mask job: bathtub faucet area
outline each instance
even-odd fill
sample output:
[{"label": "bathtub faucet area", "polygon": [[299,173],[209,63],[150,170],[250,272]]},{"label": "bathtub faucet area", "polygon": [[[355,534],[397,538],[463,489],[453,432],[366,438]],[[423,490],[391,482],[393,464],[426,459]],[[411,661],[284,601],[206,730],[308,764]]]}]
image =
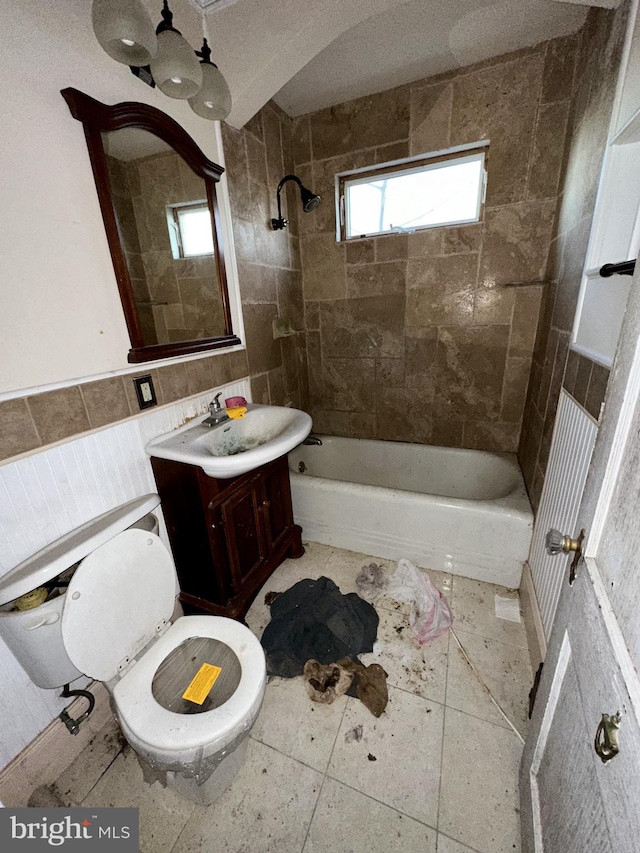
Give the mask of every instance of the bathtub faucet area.
[{"label": "bathtub faucet area", "polygon": [[322,440],[317,436],[310,434],[302,443],[303,445],[307,445],[322,446]]}]

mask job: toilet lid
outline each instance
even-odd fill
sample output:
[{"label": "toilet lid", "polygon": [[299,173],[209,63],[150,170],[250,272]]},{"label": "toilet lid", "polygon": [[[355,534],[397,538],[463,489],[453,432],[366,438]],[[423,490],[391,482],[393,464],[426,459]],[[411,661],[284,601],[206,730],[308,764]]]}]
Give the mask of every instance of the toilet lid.
[{"label": "toilet lid", "polygon": [[72,578],[66,595],[62,618],[62,636],[67,653],[73,664],[83,673],[101,681],[109,681],[149,642],[170,618],[173,610],[176,584],[173,559],[157,535],[138,529],[130,529],[122,532],[88,555],[79,566]]}]

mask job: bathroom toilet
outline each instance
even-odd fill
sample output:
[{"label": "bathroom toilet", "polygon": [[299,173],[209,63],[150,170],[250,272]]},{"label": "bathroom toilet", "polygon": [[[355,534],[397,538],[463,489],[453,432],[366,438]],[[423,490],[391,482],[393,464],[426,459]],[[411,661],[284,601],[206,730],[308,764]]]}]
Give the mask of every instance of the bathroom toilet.
[{"label": "bathroom toilet", "polygon": [[[83,674],[103,682],[109,692],[114,713],[130,746],[135,750],[144,769],[158,772],[161,780],[189,799],[208,805],[228,787],[243,762],[248,735],[261,706],[266,680],[265,656],[259,641],[246,626],[229,618],[206,615],[181,617],[171,624],[177,582],[172,557],[156,533],[132,527],[160,503],[157,495],[146,495],[90,521],[43,549],[0,579],[0,634],[35,683],[44,687],[62,686]],[[15,602],[43,585],[50,589],[47,601],[28,610],[16,610]],[[71,574],[66,591],[54,581],[66,572]]]}]

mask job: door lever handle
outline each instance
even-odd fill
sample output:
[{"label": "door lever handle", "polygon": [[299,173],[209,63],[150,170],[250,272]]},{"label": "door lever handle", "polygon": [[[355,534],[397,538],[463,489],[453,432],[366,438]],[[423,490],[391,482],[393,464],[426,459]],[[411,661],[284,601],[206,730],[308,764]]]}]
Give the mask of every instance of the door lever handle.
[{"label": "door lever handle", "polygon": [[545,546],[548,555],[553,556],[559,553],[568,554],[574,552],[574,557],[570,566],[569,583],[571,586],[575,580],[577,568],[582,557],[582,547],[585,536],[585,530],[582,529],[578,537],[574,539],[567,535],[563,535],[559,530],[552,528],[547,533],[545,539]]}]

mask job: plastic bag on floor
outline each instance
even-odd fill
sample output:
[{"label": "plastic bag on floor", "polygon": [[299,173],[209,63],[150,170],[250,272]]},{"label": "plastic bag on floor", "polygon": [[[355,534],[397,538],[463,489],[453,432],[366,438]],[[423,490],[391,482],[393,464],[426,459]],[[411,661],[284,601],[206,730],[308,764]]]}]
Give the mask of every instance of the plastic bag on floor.
[{"label": "plastic bag on floor", "polygon": [[408,560],[401,559],[386,591],[388,596],[411,604],[410,624],[417,637],[419,644],[422,645],[436,638],[448,630],[452,623],[452,614],[448,602],[430,580],[426,573],[422,572]]}]

